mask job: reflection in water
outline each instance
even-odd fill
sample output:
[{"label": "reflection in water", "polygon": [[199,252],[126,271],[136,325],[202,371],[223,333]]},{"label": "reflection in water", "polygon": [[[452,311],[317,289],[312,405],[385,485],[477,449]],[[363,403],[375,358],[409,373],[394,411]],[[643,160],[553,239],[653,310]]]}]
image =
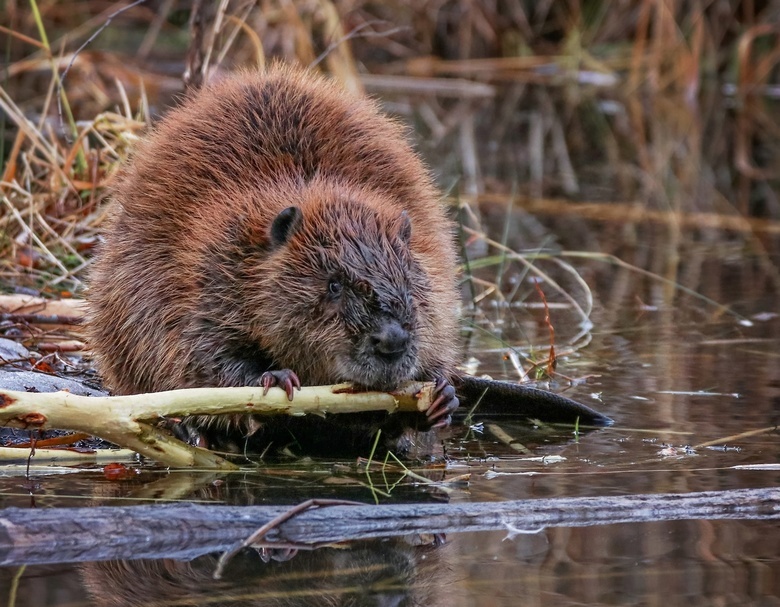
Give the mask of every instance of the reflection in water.
[{"label": "reflection in water", "polygon": [[[441,548],[415,547],[405,542],[367,542],[355,546],[302,553],[286,563],[262,563],[257,555],[247,551],[234,561],[221,581],[212,580],[216,557],[203,557],[188,563],[172,561],[134,561],[91,563],[65,568],[27,567],[19,582],[15,607],[94,605],[104,607],[150,607],[167,605],[218,606],[386,606],[511,607],[529,605],[664,605],[709,606],[714,604],[739,606],[775,604],[766,600],[780,594],[776,523],[749,521],[680,521],[574,529],[557,528],[504,540],[504,534],[488,533],[459,536],[451,545]],[[9,589],[16,570],[0,570],[0,589]],[[50,583],[42,586],[41,577]]]},{"label": "reflection in water", "polygon": [[779,595],[780,563],[777,553],[777,525],[754,522],[716,522],[698,521],[611,526],[607,528],[553,529],[539,535],[518,537],[512,541],[501,542],[495,533],[460,539],[459,548],[471,558],[458,560],[463,569],[456,573],[467,580],[464,584],[465,594],[451,604],[455,606],[572,605],[686,605],[690,606],[731,605],[771,605],[765,600]]},{"label": "reflection in water", "polygon": [[81,569],[82,575],[95,605],[103,607],[148,607],[174,604],[228,606],[319,606],[326,605],[394,607],[421,605],[447,605],[438,600],[451,582],[446,556],[448,547],[415,546],[408,542],[394,541],[368,542],[347,546],[300,553],[289,561],[263,563],[256,553],[246,552],[239,555],[229,564],[222,580],[213,580],[216,557],[202,557],[188,563],[167,560],[155,561],[128,561],[85,564]]}]

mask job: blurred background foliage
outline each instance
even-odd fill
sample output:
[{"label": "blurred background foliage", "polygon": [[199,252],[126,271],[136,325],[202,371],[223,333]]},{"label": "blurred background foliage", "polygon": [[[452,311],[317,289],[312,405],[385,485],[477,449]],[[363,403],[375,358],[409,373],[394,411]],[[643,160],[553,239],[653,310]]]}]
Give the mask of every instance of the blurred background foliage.
[{"label": "blurred background foliage", "polygon": [[104,0],[1,0],[0,52],[3,56],[0,139],[3,204],[0,208],[2,267],[6,279],[79,288],[103,215],[103,202],[114,171],[140,133],[186,90],[231,69],[259,67],[274,57],[320,67],[354,90],[379,96],[390,110],[413,123],[420,147],[447,193],[455,196],[476,228],[492,202],[505,204],[508,197],[534,211],[565,214],[571,205],[598,204],[593,213],[619,222],[640,216],[651,223],[723,227],[760,243],[763,234],[777,232],[780,129],[780,3],[776,0],[642,0],[554,2],[550,0],[150,0],[135,3]]}]

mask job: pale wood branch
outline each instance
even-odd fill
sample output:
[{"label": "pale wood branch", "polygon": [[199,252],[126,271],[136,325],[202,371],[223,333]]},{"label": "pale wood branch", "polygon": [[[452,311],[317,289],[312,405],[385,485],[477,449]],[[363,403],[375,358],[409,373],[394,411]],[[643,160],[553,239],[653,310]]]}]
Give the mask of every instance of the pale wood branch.
[{"label": "pale wood branch", "polygon": [[289,401],[284,391],[274,387],[264,396],[262,387],[223,388],[196,388],[148,394],[108,397],[86,397],[63,391],[42,393],[0,390],[0,425],[25,429],[56,429],[82,431],[135,451],[170,467],[186,467],[234,469],[234,465],[208,450],[191,447],[153,424],[165,417],[224,414],[292,415],[350,413],[365,411],[426,411],[430,403],[434,383],[407,383],[395,393],[357,392],[348,384],[308,387],[296,391],[294,401]]}]

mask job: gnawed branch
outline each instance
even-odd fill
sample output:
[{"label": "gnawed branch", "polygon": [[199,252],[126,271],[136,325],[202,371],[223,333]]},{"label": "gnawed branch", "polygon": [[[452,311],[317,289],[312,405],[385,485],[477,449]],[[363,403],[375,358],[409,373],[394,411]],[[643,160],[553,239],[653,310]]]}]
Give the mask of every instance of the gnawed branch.
[{"label": "gnawed branch", "polygon": [[305,387],[295,393],[294,401],[289,401],[283,389],[272,388],[265,396],[261,387],[227,388],[196,388],[148,394],[110,397],[81,396],[63,391],[43,393],[0,390],[0,425],[25,429],[59,429],[85,432],[130,449],[170,467],[186,467],[235,469],[233,464],[207,450],[189,446],[155,425],[163,418],[196,415],[232,414],[289,415],[352,413],[362,411],[426,411],[431,402],[432,383],[408,383],[395,393],[357,392],[348,384],[329,386]]}]

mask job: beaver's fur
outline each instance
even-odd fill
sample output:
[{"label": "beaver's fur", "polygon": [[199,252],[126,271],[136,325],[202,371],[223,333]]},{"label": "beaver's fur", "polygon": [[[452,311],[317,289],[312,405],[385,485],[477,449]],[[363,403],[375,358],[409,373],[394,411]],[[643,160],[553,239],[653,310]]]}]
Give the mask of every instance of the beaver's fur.
[{"label": "beaver's fur", "polygon": [[[406,380],[451,379],[457,350],[456,257],[452,227],[426,169],[407,142],[402,127],[381,114],[374,102],[350,95],[323,78],[298,69],[276,66],[261,74],[244,72],[209,86],[168,114],[137,148],[130,162],[120,171],[114,191],[115,205],[90,279],[88,327],[90,342],[106,385],[119,395],[187,387],[257,385],[266,371],[289,369],[308,385],[351,381],[368,388],[391,389]],[[449,391],[444,404],[447,414],[457,403],[453,390],[440,380]],[[284,383],[288,378],[279,377],[270,383]]]}]

